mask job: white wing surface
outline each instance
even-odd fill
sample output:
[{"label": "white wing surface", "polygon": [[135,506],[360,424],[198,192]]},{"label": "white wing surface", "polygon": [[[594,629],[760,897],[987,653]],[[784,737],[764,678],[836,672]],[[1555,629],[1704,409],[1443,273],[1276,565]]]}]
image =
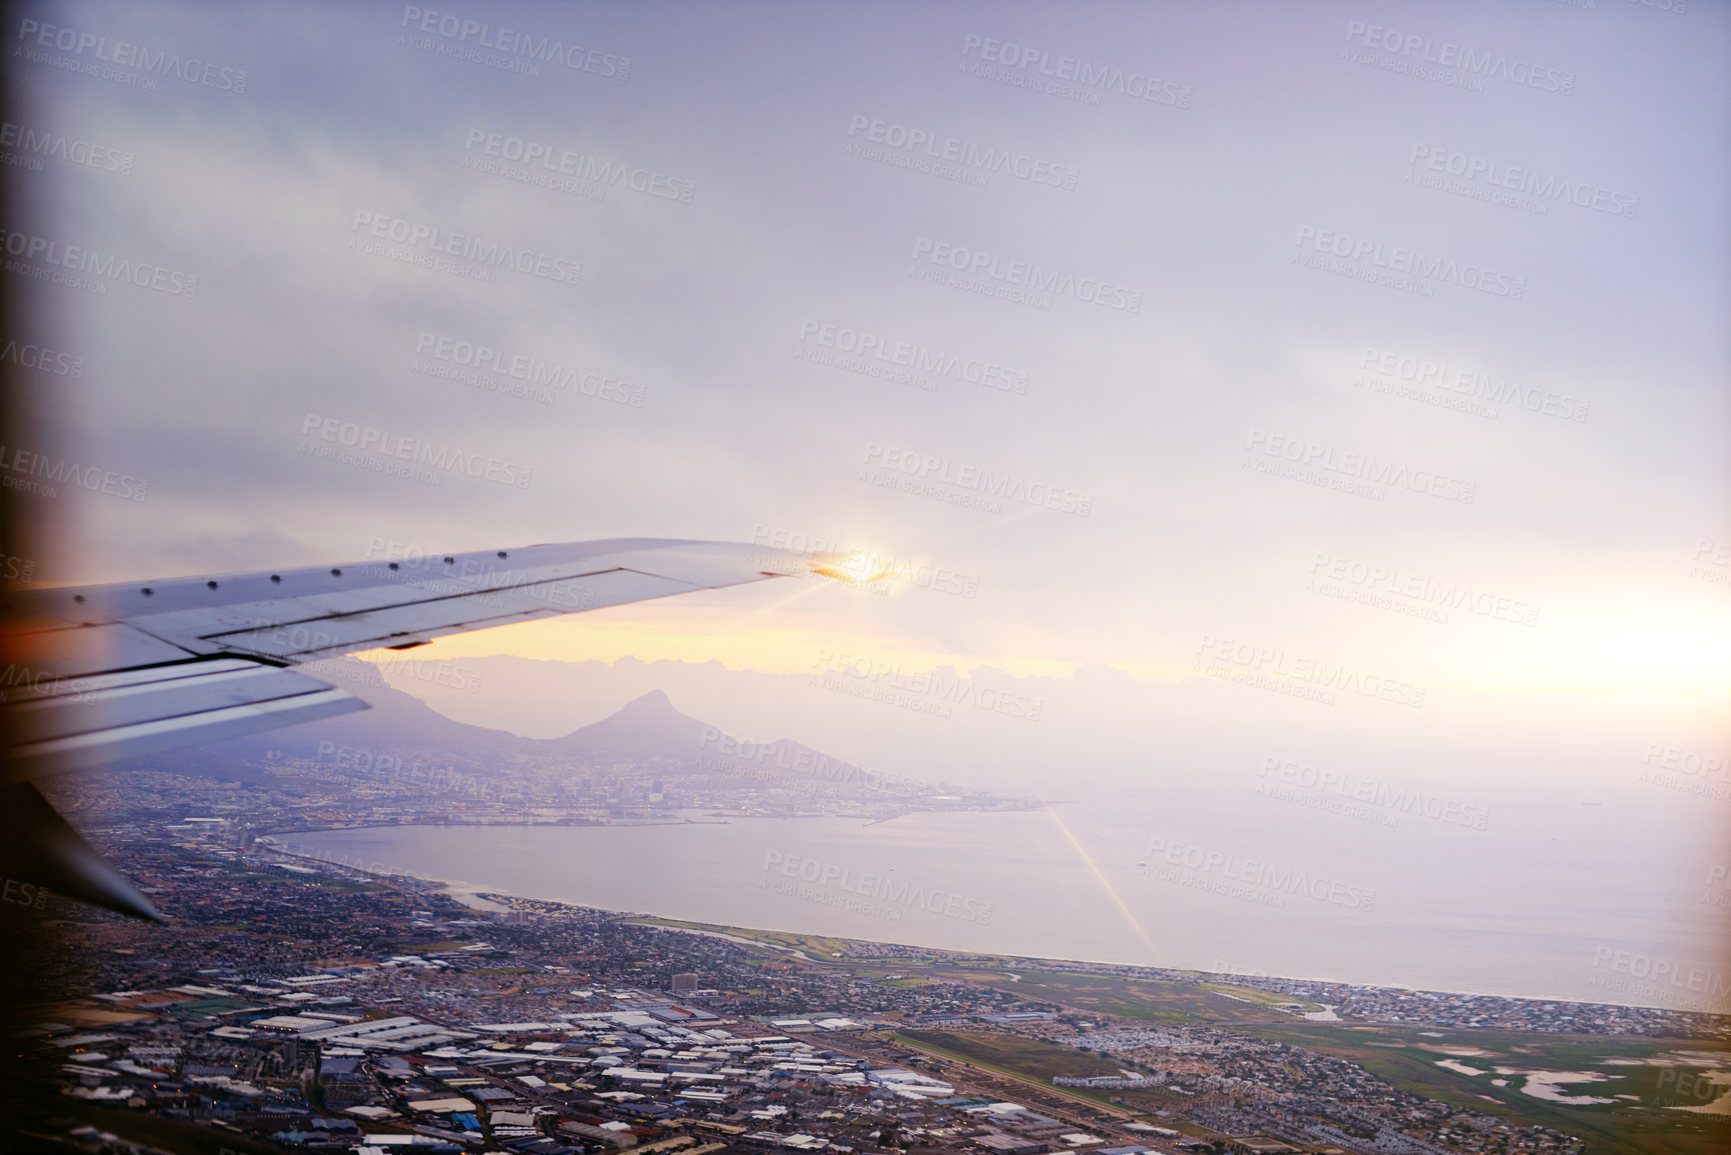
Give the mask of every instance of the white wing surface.
[{"label": "white wing surface", "polygon": [[15,781],[367,708],[349,693],[284,667],[366,649],[413,648],[437,637],[694,591],[804,574],[815,567],[809,559],[740,543],[639,539],[613,539],[355,564],[15,592],[6,599],[16,656],[2,697],[9,748],[7,775]]},{"label": "white wing surface", "polygon": [[76,898],[140,917],[160,918],[151,903],[54,812],[31,778],[365,709],[365,702],[288,666],[371,648],[409,649],[441,636],[694,591],[832,570],[833,558],[805,558],[745,544],[651,539],[613,539],[299,569],[11,592],[4,603],[9,664],[0,679],[0,712],[5,766],[0,776],[0,868]]}]

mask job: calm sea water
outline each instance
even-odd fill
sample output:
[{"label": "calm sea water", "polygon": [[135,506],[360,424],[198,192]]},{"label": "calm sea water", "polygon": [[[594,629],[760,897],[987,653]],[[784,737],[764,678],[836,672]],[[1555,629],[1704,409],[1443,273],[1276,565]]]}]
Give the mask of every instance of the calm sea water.
[{"label": "calm sea water", "polygon": [[1116,797],[1025,813],[916,815],[876,824],[841,818],[697,820],[679,825],[595,827],[390,827],[284,835],[278,840],[297,851],[529,897],[730,925],[831,934],[952,949],[1256,973],[1394,986],[1727,1011],[1724,919],[1692,877],[1685,851],[1613,849],[1619,836],[1612,813],[1503,815],[1487,830],[1404,814],[1398,827],[1353,819],[1296,821],[1285,804]]}]

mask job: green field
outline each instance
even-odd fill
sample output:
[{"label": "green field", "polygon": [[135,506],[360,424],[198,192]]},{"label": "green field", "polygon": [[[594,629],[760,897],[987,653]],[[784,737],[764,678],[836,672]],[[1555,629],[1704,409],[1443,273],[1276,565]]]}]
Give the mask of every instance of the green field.
[{"label": "green field", "polygon": [[[1534,1032],[1475,1031],[1400,1025],[1310,1022],[1298,1016],[1313,1005],[1199,973],[1194,983],[1066,971],[1053,961],[1001,958],[1002,968],[933,951],[927,959],[857,959],[841,953],[846,939],[705,925],[701,927],[802,951],[814,960],[871,977],[897,972],[896,986],[934,980],[970,982],[1082,1014],[1109,1016],[1139,1024],[1194,1023],[1220,1027],[1348,1059],[1407,1092],[1504,1119],[1516,1126],[1541,1125],[1584,1137],[1587,1155],[1723,1155],[1731,1150],[1731,1114],[1706,1114],[1678,1109],[1711,1104],[1724,1111],[1731,1088],[1731,1044],[1691,1040],[1626,1038]],[[1115,1074],[1115,1062],[1062,1046],[1006,1034],[907,1030],[906,1040],[991,1068],[1044,1082],[1054,1075]],[[1534,1096],[1545,1084],[1530,1073],[1592,1072],[1603,1081],[1553,1083],[1556,1094],[1613,1100],[1609,1103],[1565,1103]],[[1167,1106],[1157,1091],[1119,1093],[1127,1105]]]},{"label": "green field", "polygon": [[[843,943],[850,941],[842,938],[783,931],[742,928],[656,917],[644,917],[624,920],[627,924],[684,928],[719,933],[767,945],[802,951],[814,961],[847,963],[859,961],[849,959],[841,953]],[[776,951],[772,957],[782,957],[786,951]]]},{"label": "green field", "polygon": [[1072,1048],[1015,1035],[958,1031],[904,1029],[896,1032],[897,1037],[937,1050],[947,1052],[975,1063],[1046,1083],[1055,1075],[1082,1077],[1119,1075],[1118,1065],[1110,1060]]},{"label": "green field", "polygon": [[1235,1000],[1252,1003],[1264,1008],[1287,1014],[1300,1014],[1324,1010],[1322,1005],[1273,992],[1221,982],[1205,982],[1200,985],[1205,989]]},{"label": "green field", "polygon": [[933,967],[931,973],[986,985],[1030,1000],[1051,1002],[1078,1009],[1144,1022],[1194,1022],[1216,1024],[1259,1022],[1294,1017],[1272,1004],[1292,1001],[1260,990],[1221,983],[1187,983],[1148,979],[1126,979],[1094,974],[1043,971],[1021,972],[1019,981],[1002,972]]},{"label": "green field", "polygon": [[[1544,1125],[1586,1138],[1588,1155],[1721,1155],[1731,1149],[1731,1116],[1702,1114],[1672,1109],[1714,1102],[1714,1089],[1703,1073],[1731,1068],[1731,1046],[1699,1040],[1609,1038],[1601,1036],[1462,1030],[1406,1026],[1297,1023],[1248,1027],[1245,1033],[1349,1059],[1403,1090],[1457,1106],[1470,1107],[1521,1125]],[[1608,1104],[1570,1105],[1535,1097],[1521,1088],[1542,1083],[1523,1074],[1503,1074],[1496,1068],[1524,1072],[1590,1072],[1607,1077],[1603,1081],[1566,1083],[1557,1088],[1565,1095],[1612,1099]],[[1701,1057],[1692,1064],[1675,1066],[1625,1065],[1606,1060],[1682,1060],[1684,1051]],[[1473,1075],[1438,1065],[1439,1060],[1483,1073]]]}]

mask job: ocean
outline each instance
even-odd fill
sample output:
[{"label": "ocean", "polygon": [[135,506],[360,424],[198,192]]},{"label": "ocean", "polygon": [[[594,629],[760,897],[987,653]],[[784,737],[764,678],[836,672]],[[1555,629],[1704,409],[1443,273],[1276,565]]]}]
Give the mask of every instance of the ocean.
[{"label": "ocean", "polygon": [[1472,812],[1340,814],[1328,825],[1283,798],[1182,801],[1116,795],[1026,812],[916,814],[872,824],[857,818],[720,818],[692,811],[673,824],[600,826],[399,826],[277,835],[284,848],[389,873],[407,873],[509,894],[702,922],[835,935],[956,950],[1148,965],[1437,990],[1730,1011],[1723,911],[1702,886],[1691,886],[1687,850],[1606,852],[1616,824],[1610,809],[1495,814],[1488,823]]}]

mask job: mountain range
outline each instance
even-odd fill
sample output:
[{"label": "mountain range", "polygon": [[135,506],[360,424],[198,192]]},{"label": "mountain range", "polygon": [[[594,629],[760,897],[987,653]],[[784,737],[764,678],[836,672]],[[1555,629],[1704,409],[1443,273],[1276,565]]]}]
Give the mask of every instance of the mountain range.
[{"label": "mountain range", "polygon": [[[662,690],[653,690],[630,701],[612,715],[558,738],[536,739],[457,721],[442,715],[412,695],[385,684],[373,666],[354,660],[338,660],[308,665],[306,671],[348,689],[372,705],[368,710],[140,760],[129,765],[240,780],[256,780],[268,772],[269,763],[288,760],[352,763],[354,751],[396,759],[403,765],[421,762],[484,777],[522,767],[603,762],[654,764],[671,774],[697,769],[703,756],[718,752],[715,737],[726,731],[680,712]],[[807,759],[826,757],[808,747],[785,740],[781,745]]]}]

